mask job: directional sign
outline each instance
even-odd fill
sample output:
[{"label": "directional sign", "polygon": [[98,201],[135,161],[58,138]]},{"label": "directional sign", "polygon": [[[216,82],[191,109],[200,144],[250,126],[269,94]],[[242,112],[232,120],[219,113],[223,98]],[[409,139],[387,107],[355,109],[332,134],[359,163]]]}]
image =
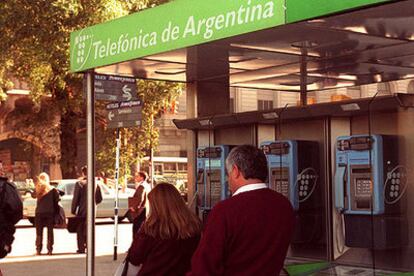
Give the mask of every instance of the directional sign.
[{"label": "directional sign", "polygon": [[[125,101],[138,100],[137,93],[136,82],[135,78],[111,75],[95,74],[94,77],[94,85],[95,97],[97,100],[114,101],[118,102]],[[86,91],[86,82],[84,79],[84,91]]]},{"label": "directional sign", "polygon": [[108,126],[110,128],[117,128],[130,127],[141,126],[142,118],[142,101],[136,100],[137,101],[132,101],[116,103],[107,104],[106,108],[108,112],[107,116]]}]

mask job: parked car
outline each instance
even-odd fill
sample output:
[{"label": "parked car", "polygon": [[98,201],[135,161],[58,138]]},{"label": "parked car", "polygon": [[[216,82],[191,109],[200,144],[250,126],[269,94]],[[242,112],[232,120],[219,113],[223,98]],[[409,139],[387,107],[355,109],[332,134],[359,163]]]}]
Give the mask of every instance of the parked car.
[{"label": "parked car", "polygon": [[[61,203],[67,218],[73,217],[71,211],[71,207],[75,185],[78,179],[65,179],[63,180],[55,180],[51,181],[51,185],[57,188],[61,195]],[[97,205],[96,212],[96,218],[114,218],[114,211],[115,191],[109,188],[104,184],[100,182],[97,182],[101,190],[103,199],[101,203]],[[119,216],[118,221],[123,221],[126,217],[130,222],[133,218],[129,215],[128,202],[128,197],[132,197],[134,190],[130,189],[126,189],[125,192],[119,192]],[[23,215],[32,223],[34,222],[36,203],[37,198],[27,198],[23,203]]]},{"label": "parked car", "polygon": [[35,190],[35,186],[34,186],[33,182],[25,181],[14,181],[13,183],[15,184],[19,193],[22,197],[23,199],[31,196]]}]

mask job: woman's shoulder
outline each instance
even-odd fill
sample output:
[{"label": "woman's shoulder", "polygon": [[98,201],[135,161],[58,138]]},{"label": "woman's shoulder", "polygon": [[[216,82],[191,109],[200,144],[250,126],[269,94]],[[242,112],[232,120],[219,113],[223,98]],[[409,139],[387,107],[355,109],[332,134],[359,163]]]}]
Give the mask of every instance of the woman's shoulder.
[{"label": "woman's shoulder", "polygon": [[47,197],[53,198],[57,195],[58,196],[59,194],[56,188],[53,188],[45,194],[44,197],[49,196]]}]

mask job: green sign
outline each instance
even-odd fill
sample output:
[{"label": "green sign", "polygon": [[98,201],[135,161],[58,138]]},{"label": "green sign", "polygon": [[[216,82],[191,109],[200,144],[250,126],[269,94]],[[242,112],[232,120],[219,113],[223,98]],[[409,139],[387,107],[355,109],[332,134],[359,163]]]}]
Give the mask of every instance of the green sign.
[{"label": "green sign", "polygon": [[391,0],[286,0],[287,17],[286,17],[287,23],[290,23],[304,20],[327,15],[352,9],[369,5],[393,1]]},{"label": "green sign", "polygon": [[89,27],[71,34],[71,69],[74,73],[93,68],[112,64],[195,45],[281,25],[328,15],[353,9],[393,1],[391,0],[207,0],[176,0],[169,3],[115,20]]},{"label": "green sign", "polygon": [[74,73],[97,67],[116,63],[198,44],[277,26],[285,23],[285,15],[284,0],[176,0],[169,3],[115,20],[89,27],[71,34],[71,69]]}]

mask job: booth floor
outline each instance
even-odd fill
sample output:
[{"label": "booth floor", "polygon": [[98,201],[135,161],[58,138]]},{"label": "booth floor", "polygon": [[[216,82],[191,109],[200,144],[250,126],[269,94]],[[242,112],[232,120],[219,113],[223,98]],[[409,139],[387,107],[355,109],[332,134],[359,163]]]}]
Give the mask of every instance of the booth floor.
[{"label": "booth floor", "polygon": [[414,272],[403,273],[394,271],[377,269],[373,270],[373,268],[362,267],[343,265],[325,262],[311,262],[303,260],[288,259],[285,265],[284,270],[280,275],[298,276],[315,275],[349,275],[368,276],[375,275],[380,276],[391,275],[395,276],[400,275],[410,275],[414,276]]}]

